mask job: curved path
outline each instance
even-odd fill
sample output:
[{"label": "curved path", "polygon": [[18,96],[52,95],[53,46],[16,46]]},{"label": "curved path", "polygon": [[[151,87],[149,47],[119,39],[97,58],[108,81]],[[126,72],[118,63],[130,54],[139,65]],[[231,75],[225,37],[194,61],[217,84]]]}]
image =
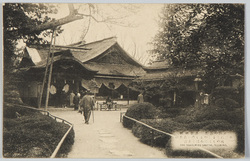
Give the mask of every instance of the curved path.
[{"label": "curved path", "polygon": [[74,124],[75,138],[75,142],[70,153],[68,154],[68,158],[167,158],[163,151],[157,148],[146,145],[140,142],[139,139],[134,136],[130,130],[123,127],[122,123],[120,123],[120,111],[94,111],[94,121],[91,114],[90,124],[84,124],[83,118],[80,113],[75,112],[71,109],[63,110],[52,110],[51,108],[50,113],[65,119]]}]

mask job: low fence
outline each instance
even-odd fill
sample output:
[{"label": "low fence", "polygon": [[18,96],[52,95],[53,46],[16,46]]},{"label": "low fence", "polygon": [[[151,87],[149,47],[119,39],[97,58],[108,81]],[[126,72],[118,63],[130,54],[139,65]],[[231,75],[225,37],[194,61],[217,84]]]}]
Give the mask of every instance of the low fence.
[{"label": "low fence", "polygon": [[[174,135],[170,133],[168,133],[166,132],[155,128],[142,122],[130,117],[125,115],[125,112],[121,112],[120,115],[120,122],[123,122],[123,117],[124,117],[135,122],[140,124],[152,130],[151,132],[152,136],[153,139],[154,137],[154,135],[155,131],[156,131],[165,135],[172,137],[174,137]],[[199,150],[203,151],[204,152],[208,153],[216,158],[218,158],[222,159],[224,158],[204,148],[200,147],[199,146]]]},{"label": "low fence", "polygon": [[64,119],[61,118],[53,115],[48,111],[43,110],[34,108],[32,107],[18,104],[8,103],[5,102],[5,104],[13,105],[26,108],[34,110],[39,111],[43,114],[48,116],[54,119],[59,122],[60,120],[63,123],[68,124],[70,127],[69,128],[60,141],[54,151],[50,157],[51,158],[55,158],[63,143],[65,139],[69,133],[73,128],[73,124]]}]

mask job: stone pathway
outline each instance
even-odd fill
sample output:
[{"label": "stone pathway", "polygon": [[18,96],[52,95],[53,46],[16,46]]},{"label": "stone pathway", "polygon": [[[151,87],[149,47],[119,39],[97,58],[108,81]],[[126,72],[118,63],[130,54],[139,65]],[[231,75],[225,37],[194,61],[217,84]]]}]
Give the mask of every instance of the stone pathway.
[{"label": "stone pathway", "polygon": [[70,153],[68,154],[68,158],[167,158],[163,151],[163,150],[143,144],[132,134],[131,130],[124,128],[120,120],[120,111],[94,111],[94,123],[91,115],[90,125],[84,124],[83,118],[80,114],[70,109],[68,110],[50,110],[51,113],[55,115],[65,119],[74,124],[75,138],[75,142]]}]

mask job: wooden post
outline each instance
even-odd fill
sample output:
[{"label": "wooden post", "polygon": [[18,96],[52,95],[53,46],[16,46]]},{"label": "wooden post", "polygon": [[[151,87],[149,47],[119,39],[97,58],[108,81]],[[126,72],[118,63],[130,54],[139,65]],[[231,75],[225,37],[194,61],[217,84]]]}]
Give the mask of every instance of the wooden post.
[{"label": "wooden post", "polygon": [[154,130],[149,131],[151,132],[151,146],[155,145],[154,144]]},{"label": "wooden post", "polygon": [[45,85],[47,75],[49,63],[51,50],[54,36],[55,30],[53,30],[52,37],[51,36],[51,41],[49,49],[49,54],[48,52],[46,67],[43,80],[42,86],[39,97],[38,104],[38,108],[42,107],[41,106],[42,99],[44,87]]},{"label": "wooden post", "polygon": [[[54,54],[54,50],[52,50],[52,53],[50,67],[49,76],[47,86],[47,92],[46,97],[45,110],[47,110],[49,98],[49,92],[51,81],[53,65]],[[54,39],[54,44],[53,49],[55,46],[55,36]],[[56,30],[52,31],[55,32],[55,31]]]},{"label": "wooden post", "polygon": [[173,103],[175,107],[176,104],[176,91],[174,91],[174,98]]},{"label": "wooden post", "polygon": [[129,87],[128,86],[127,95],[128,93],[127,103],[129,106],[129,100],[130,96],[128,95],[130,95],[129,91]]}]

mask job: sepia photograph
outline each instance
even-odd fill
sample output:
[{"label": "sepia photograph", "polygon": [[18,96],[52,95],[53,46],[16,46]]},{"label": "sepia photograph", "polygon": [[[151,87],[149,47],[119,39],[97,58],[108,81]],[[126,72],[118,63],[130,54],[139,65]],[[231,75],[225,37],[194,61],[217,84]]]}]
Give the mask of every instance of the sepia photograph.
[{"label": "sepia photograph", "polygon": [[2,159],[45,158],[116,159],[169,159],[206,158],[220,159],[245,158],[245,32],[245,3],[119,3],[13,3],[7,2],[2,4],[2,57],[3,75],[2,132]]}]

